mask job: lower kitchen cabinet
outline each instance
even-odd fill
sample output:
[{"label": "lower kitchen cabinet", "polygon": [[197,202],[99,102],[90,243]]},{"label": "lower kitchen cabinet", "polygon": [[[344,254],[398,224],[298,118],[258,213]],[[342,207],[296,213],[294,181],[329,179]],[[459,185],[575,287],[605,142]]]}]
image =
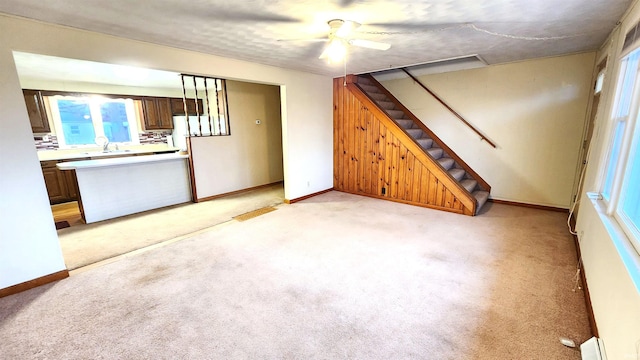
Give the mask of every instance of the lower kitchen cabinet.
[{"label": "lower kitchen cabinet", "polygon": [[52,204],[60,203],[70,201],[69,198],[68,191],[64,174],[56,167],[57,161],[43,161],[41,164],[44,178],[50,202]]},{"label": "lower kitchen cabinet", "polygon": [[[57,168],[56,164],[62,161],[51,160],[53,161],[42,161],[41,164],[43,175],[49,198],[51,205],[78,200],[78,189],[75,171],[62,171]],[[66,161],[73,161],[82,160],[84,159],[70,159]]]}]

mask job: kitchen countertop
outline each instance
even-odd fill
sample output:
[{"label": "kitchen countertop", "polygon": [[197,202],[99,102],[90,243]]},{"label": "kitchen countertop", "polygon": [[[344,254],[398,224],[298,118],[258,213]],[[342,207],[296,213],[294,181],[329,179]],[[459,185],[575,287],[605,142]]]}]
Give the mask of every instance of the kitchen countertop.
[{"label": "kitchen countertop", "polygon": [[146,156],[137,156],[112,158],[93,160],[86,160],[63,162],[57,164],[57,167],[61,170],[74,170],[90,168],[127,165],[142,163],[187,159],[190,156],[181,154],[175,154],[161,154]]},{"label": "kitchen countertop", "polygon": [[53,150],[46,150],[38,151],[37,154],[40,161],[47,161],[103,157],[127,155],[132,155],[148,153],[171,153],[180,152],[180,148],[170,147],[166,145],[141,145],[137,146],[132,146],[124,147],[120,150],[111,150],[104,153],[100,147]]}]

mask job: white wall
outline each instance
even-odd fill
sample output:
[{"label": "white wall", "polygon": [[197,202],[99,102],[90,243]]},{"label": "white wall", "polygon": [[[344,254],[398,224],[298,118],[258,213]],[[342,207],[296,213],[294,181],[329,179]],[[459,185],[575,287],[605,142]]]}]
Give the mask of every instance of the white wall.
[{"label": "white wall", "polygon": [[577,229],[583,264],[599,334],[603,340],[608,359],[640,359],[640,281],[640,257],[632,248],[630,243],[611,218],[603,214],[601,202],[589,200],[584,193],[589,191],[599,192],[603,171],[603,165],[609,148],[610,116],[614,103],[616,81],[618,77],[621,48],[624,37],[630,27],[634,26],[640,19],[640,7],[635,0],[633,10],[623,19],[622,23],[605,44],[598,56],[597,63],[608,57],[604,88],[601,96],[584,183],[580,209],[577,218]]},{"label": "white wall", "polygon": [[0,47],[0,269],[0,289],[66,269],[62,256],[43,178],[36,152],[23,98],[21,94],[18,78],[10,49]]},{"label": "white wall", "polygon": [[595,52],[576,55],[539,59],[475,69],[421,76],[420,80],[497,145],[495,149],[483,141],[420,87],[408,78],[387,81],[383,83],[397,98],[492,186],[491,197],[496,199],[566,208],[570,205],[586,110],[589,100]]},{"label": "white wall", "polygon": [[[280,113],[280,87],[234,81],[227,81],[227,92],[231,136],[207,137],[193,137],[191,142],[197,193],[199,199],[271,183],[283,181],[282,135]],[[258,119],[262,122],[258,125],[254,122]]]},{"label": "white wall", "polygon": [[332,78],[172,48],[6,16],[0,14],[0,75],[2,87],[0,94],[0,136],[2,163],[2,177],[0,218],[1,226],[0,289],[63,269],[59,247],[48,204],[46,191],[40,170],[19,82],[11,54],[11,50],[70,58],[213,76],[282,86],[283,155],[284,159],[285,198],[292,199],[332,187]]}]

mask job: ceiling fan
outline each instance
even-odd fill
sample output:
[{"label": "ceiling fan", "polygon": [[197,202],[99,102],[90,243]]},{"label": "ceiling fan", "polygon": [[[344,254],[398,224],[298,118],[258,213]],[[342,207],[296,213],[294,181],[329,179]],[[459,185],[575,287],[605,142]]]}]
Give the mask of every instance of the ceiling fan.
[{"label": "ceiling fan", "polygon": [[361,25],[354,21],[338,19],[328,20],[328,24],[330,28],[327,38],[318,39],[321,41],[327,41],[328,43],[321,55],[318,57],[321,59],[327,59],[331,62],[341,62],[345,57],[349,46],[356,46],[370,49],[381,50],[388,50],[391,46],[391,44],[355,38],[352,36],[352,32]]}]

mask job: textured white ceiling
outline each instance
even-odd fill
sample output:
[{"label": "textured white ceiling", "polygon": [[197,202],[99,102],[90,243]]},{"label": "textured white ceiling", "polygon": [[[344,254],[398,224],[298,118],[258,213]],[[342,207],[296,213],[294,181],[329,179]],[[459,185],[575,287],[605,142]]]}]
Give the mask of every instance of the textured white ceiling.
[{"label": "textured white ceiling", "polygon": [[342,65],[330,65],[318,58],[326,43],[306,41],[279,41],[285,39],[324,37],[329,29],[326,21],[336,18],[356,21],[363,24],[355,34],[358,38],[391,43],[391,50],[383,51],[351,47],[347,64],[347,73],[368,72],[473,54],[477,54],[491,64],[598,49],[632,0],[437,0],[423,1],[401,0],[397,1],[379,0],[257,0],[241,1],[219,0],[137,0],[0,0],[0,12],[143,41],[332,76],[342,75]]}]

